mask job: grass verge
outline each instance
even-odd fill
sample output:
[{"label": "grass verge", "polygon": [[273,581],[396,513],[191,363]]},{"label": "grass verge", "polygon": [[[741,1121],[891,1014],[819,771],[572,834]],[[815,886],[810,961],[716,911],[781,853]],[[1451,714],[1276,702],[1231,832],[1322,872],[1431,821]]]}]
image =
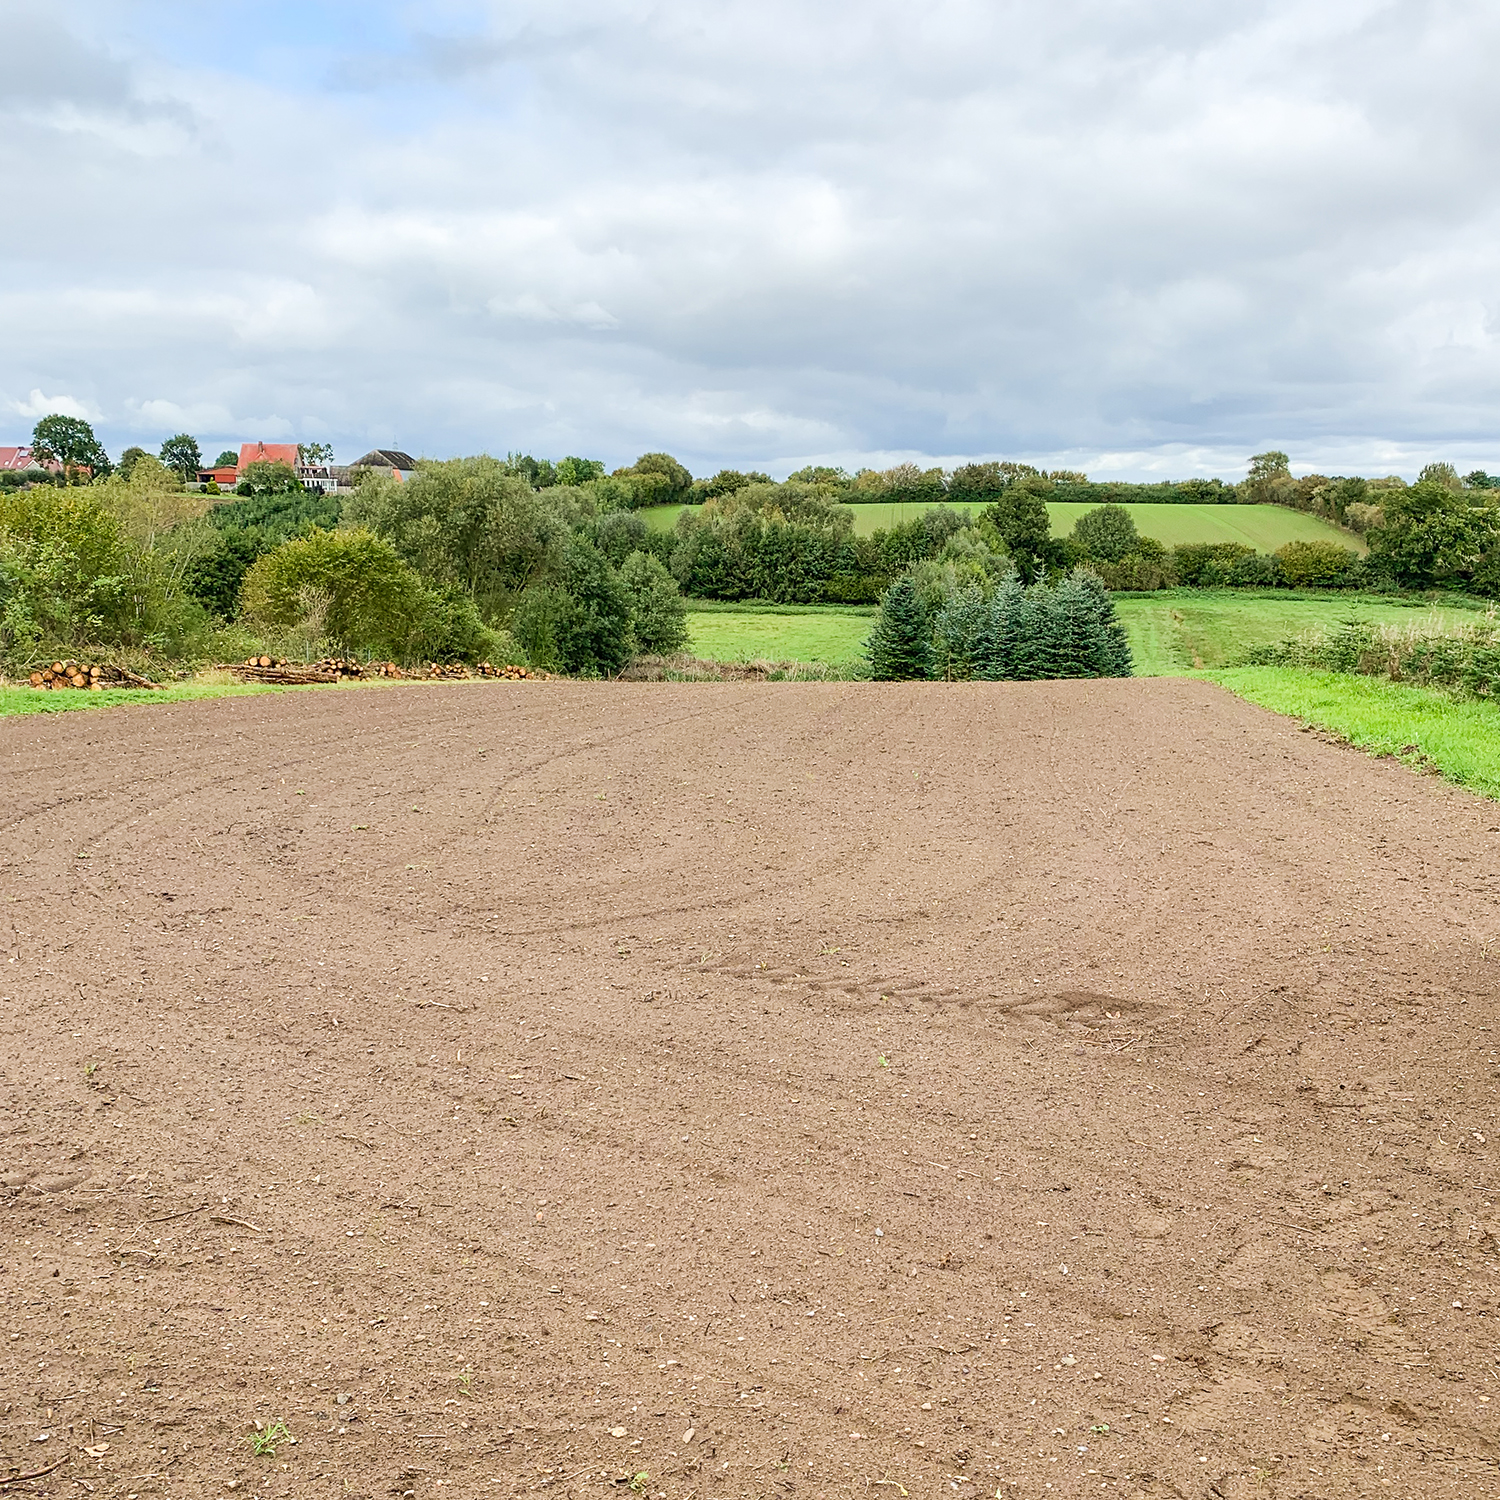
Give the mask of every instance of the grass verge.
[{"label": "grass verge", "polygon": [[128,704],[171,704],[210,698],[247,696],[288,690],[281,688],[225,682],[192,681],[156,690],[121,688],[110,688],[95,692],[70,690],[44,691],[25,686],[0,686],[0,716],[92,710]]},{"label": "grass verge", "polygon": [[1330,732],[1372,755],[1393,757],[1416,770],[1432,772],[1487,797],[1500,799],[1500,704],[1481,700],[1459,700],[1440,690],[1327,671],[1271,667],[1250,667],[1204,673],[1205,677],[1246,700]]}]

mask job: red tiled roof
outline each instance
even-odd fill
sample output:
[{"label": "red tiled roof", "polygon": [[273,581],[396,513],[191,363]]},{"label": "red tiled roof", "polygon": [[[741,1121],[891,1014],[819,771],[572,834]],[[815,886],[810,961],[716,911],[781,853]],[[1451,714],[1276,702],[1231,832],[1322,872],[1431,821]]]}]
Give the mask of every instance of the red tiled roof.
[{"label": "red tiled roof", "polygon": [[0,470],[9,471],[21,471],[33,466],[32,456],[30,447],[0,447]]},{"label": "red tiled roof", "polygon": [[241,473],[252,463],[264,461],[283,463],[295,469],[299,462],[297,444],[268,444],[259,442],[241,444],[238,468]]}]

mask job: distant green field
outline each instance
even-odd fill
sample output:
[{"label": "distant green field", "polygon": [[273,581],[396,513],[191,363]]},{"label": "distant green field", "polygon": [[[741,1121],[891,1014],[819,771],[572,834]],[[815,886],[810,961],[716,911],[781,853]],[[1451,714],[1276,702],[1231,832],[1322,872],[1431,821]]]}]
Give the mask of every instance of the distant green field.
[{"label": "distant green field", "polygon": [[1211,679],[1248,701],[1333,732],[1374,755],[1395,757],[1416,769],[1435,771],[1446,779],[1493,798],[1500,798],[1500,704],[1488,701],[1459,701],[1440,691],[1385,680],[1318,671],[1277,668],[1247,668],[1211,674]]},{"label": "distant green field", "polygon": [[1362,595],[1299,594],[1286,590],[1181,590],[1147,594],[1116,594],[1116,608],[1129,636],[1137,675],[1160,676],[1234,664],[1252,647],[1334,628],[1342,621],[1356,619],[1381,624],[1411,624],[1438,634],[1474,620],[1472,612],[1403,603]]},{"label": "distant green field", "polygon": [[[1288,542],[1298,540],[1331,540],[1362,553],[1367,550],[1363,540],[1313,516],[1272,505],[1209,505],[1133,504],[1123,507],[1131,513],[1140,532],[1169,546],[1202,542],[1236,542],[1270,553]],[[853,505],[856,535],[867,535],[917,517],[925,507],[882,503]],[[1085,503],[1057,502],[1048,504],[1054,536],[1069,534],[1079,517],[1093,507]],[[671,529],[685,506],[658,506],[640,512],[651,530],[665,532]],[[955,506],[968,515],[974,507]]]},{"label": "distant green field", "polygon": [[[1122,507],[1132,514],[1139,532],[1169,546],[1206,542],[1232,542],[1254,547],[1257,551],[1269,553],[1292,541],[1333,541],[1362,554],[1368,550],[1362,538],[1343,531],[1318,517],[1272,505],[1217,505],[1133,504]],[[1065,502],[1048,504],[1054,536],[1070,533],[1080,516],[1095,507],[1082,503]]]}]

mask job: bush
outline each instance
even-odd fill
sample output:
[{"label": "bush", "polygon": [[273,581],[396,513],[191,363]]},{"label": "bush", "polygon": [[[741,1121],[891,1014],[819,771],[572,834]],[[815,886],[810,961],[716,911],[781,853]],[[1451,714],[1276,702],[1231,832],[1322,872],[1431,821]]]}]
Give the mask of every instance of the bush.
[{"label": "bush", "polygon": [[1255,556],[1255,549],[1242,544],[1228,543],[1197,543],[1178,545],[1171,553],[1173,570],[1180,584],[1197,587],[1223,586],[1229,583],[1233,569],[1241,560]]},{"label": "bush", "polygon": [[5,595],[0,601],[0,647],[11,660],[23,659],[42,646],[116,637],[129,625],[127,586],[133,558],[120,524],[94,490],[45,486],[0,493],[0,574]]},{"label": "bush", "polygon": [[1309,587],[1337,587],[1343,584],[1356,560],[1356,553],[1334,542],[1316,541],[1293,541],[1282,546],[1275,554],[1286,582],[1292,586]]},{"label": "bush", "polygon": [[473,598],[483,618],[491,621],[506,618],[521,590],[556,579],[567,548],[571,519],[566,510],[579,492],[552,487],[538,492],[505,464],[486,455],[443,462],[425,462],[416,476],[405,483],[373,475],[345,502],[345,524],[365,526],[391,543],[405,562],[434,587],[461,590]]},{"label": "bush", "polygon": [[1170,563],[1164,558],[1152,558],[1136,552],[1113,563],[1096,561],[1091,566],[1109,589],[1125,592],[1155,591],[1170,587],[1176,581]]},{"label": "bush", "polygon": [[1120,505],[1106,504],[1085,513],[1075,524],[1072,535],[1088,558],[1116,564],[1139,549],[1139,535],[1131,514]]},{"label": "bush", "polygon": [[1365,622],[1349,622],[1329,634],[1280,642],[1253,650],[1247,658],[1248,664],[1313,668],[1446,688],[1459,694],[1490,698],[1500,697],[1500,629],[1491,619],[1447,635],[1432,635],[1412,627],[1378,626]]},{"label": "bush", "polygon": [[680,650],[687,644],[686,608],[676,584],[669,572],[657,559],[641,551],[635,551],[628,556],[620,570],[620,577],[629,593],[631,601],[631,624],[637,649],[650,654],[669,654]]},{"label": "bush", "polygon": [[236,494],[242,497],[256,498],[274,495],[303,493],[303,487],[291,466],[279,461],[260,460],[252,463],[244,470],[236,487]]},{"label": "bush", "polygon": [[614,471],[613,478],[624,482],[627,487],[628,505],[633,509],[663,504],[685,503],[694,484],[690,472],[672,456],[664,453],[649,453],[643,455],[629,468]]},{"label": "bush", "polygon": [[535,666],[582,676],[613,676],[619,673],[635,653],[635,639],[632,629],[632,594],[605,556],[586,539],[573,538],[558,582],[538,585],[523,592],[512,616],[510,629]]},{"label": "bush", "polygon": [[321,613],[321,633],[343,651],[403,654],[408,641],[430,610],[430,599],[416,574],[404,564],[391,544],[368,531],[316,531],[286,542],[258,559],[245,575],[241,589],[241,607],[251,620],[267,627],[294,627],[311,613]]},{"label": "bush", "polygon": [[472,600],[461,593],[424,589],[409,631],[395,653],[405,660],[465,661],[471,663],[486,660],[499,664],[519,661],[520,649],[508,632],[494,630],[483,622]]}]

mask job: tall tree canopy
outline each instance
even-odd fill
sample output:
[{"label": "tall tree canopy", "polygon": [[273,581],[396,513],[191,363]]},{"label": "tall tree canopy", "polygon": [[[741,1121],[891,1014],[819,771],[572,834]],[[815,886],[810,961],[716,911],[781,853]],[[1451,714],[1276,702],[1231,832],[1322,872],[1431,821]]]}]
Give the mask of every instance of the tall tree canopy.
[{"label": "tall tree canopy", "polygon": [[41,464],[56,463],[69,467],[88,467],[96,477],[108,474],[112,466],[90,423],[81,418],[61,415],[50,415],[38,420],[33,431],[31,446],[34,455]]}]

